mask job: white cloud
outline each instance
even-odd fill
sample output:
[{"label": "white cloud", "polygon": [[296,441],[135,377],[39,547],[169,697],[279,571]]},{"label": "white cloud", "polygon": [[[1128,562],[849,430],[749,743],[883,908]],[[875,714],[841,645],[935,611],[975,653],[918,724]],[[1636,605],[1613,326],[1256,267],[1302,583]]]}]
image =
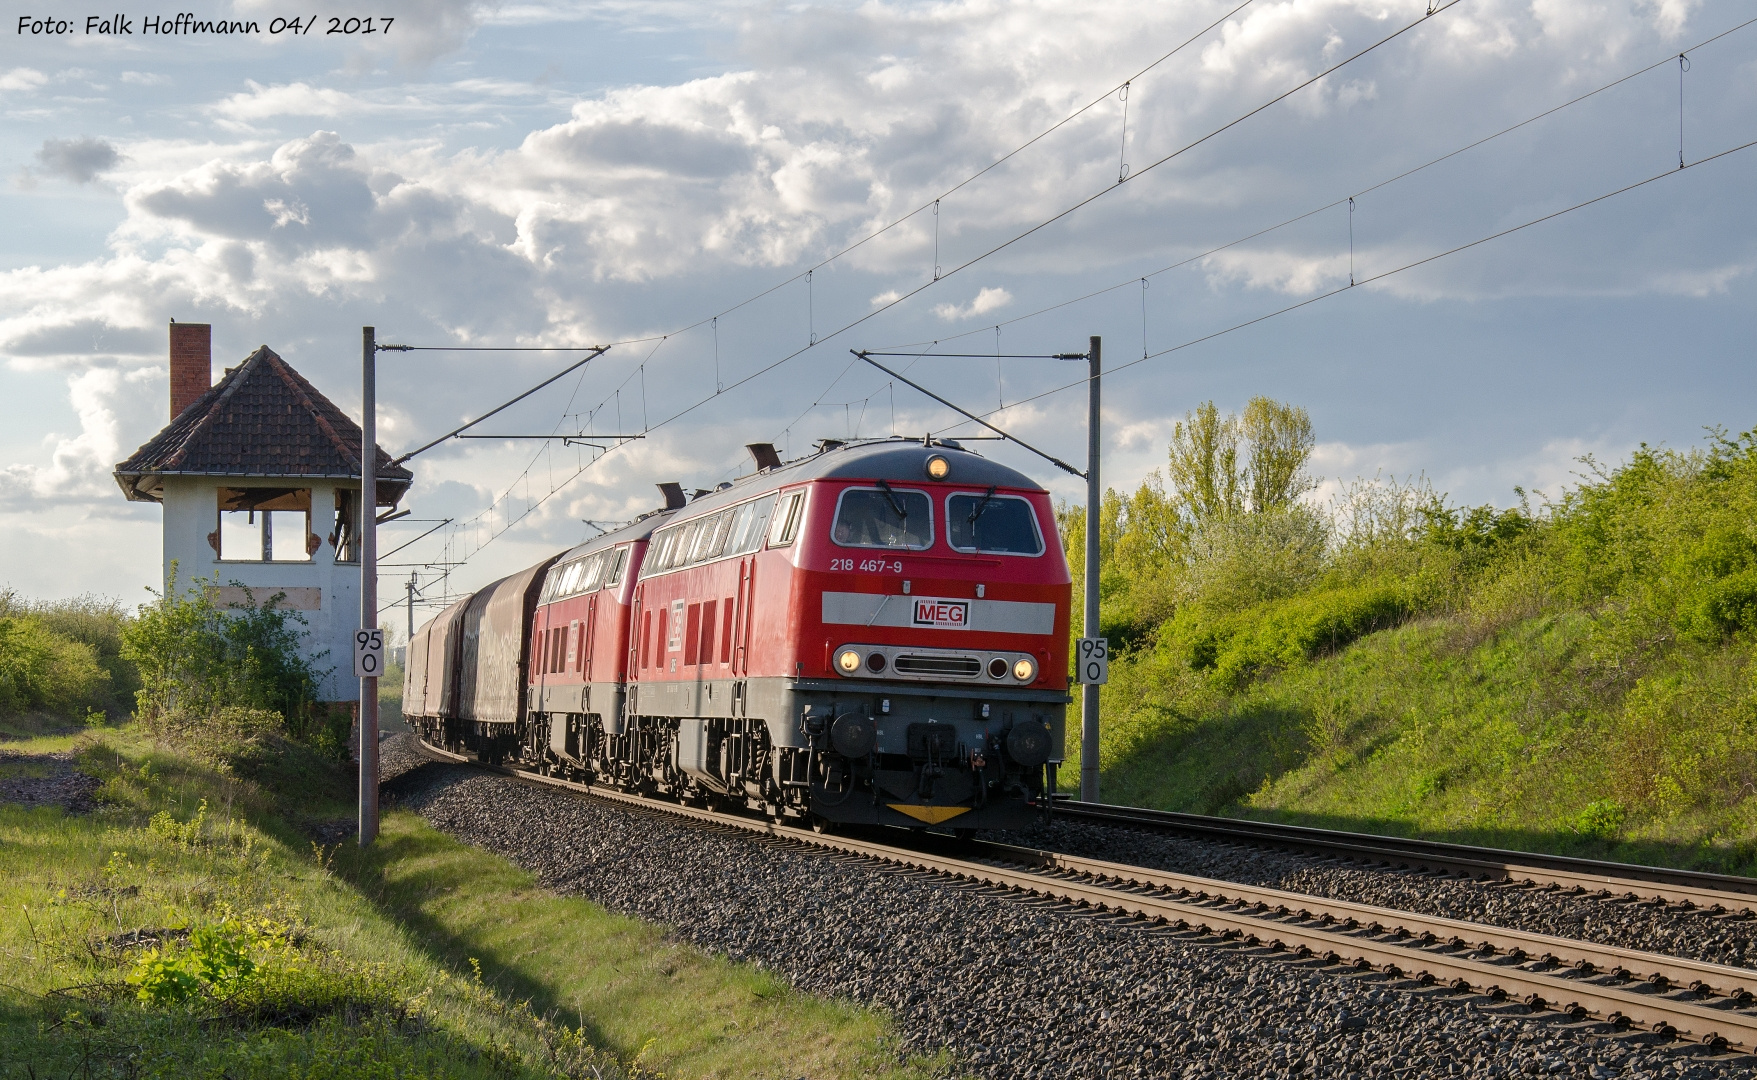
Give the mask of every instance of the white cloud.
[{"label": "white cloud", "polygon": [[298,116],[332,117],[364,111],[370,106],[353,94],[327,87],[314,87],[302,82],[269,87],[250,80],[248,90],[231,95],[213,107],[213,112],[228,119],[249,121],[289,115]]},{"label": "white cloud", "polygon": [[23,462],[0,469],[0,503],[16,506],[34,503],[99,500],[116,493],[109,472],[120,455],[120,424],[117,416],[118,400],[125,388],[134,393],[143,380],[138,372],[126,373],[115,367],[101,367],[83,371],[68,377],[69,398],[81,429],[77,435],[53,434],[46,439],[49,461],[45,467]]},{"label": "white cloud", "polygon": [[1283,251],[1256,251],[1236,249],[1207,257],[1202,264],[1209,272],[1211,282],[1217,285],[1241,284],[1254,289],[1269,289],[1297,296],[1301,296],[1348,283],[1350,258],[1347,252],[1315,256]]},{"label": "white cloud", "polygon": [[31,68],[19,67],[0,74],[0,91],[13,91],[32,90],[47,83],[47,76],[40,71]]},{"label": "white cloud", "polygon": [[1014,296],[1005,289],[998,287],[983,287],[974,298],[964,305],[944,303],[935,306],[933,310],[935,315],[944,321],[955,321],[982,315],[1007,306],[1012,302]]}]

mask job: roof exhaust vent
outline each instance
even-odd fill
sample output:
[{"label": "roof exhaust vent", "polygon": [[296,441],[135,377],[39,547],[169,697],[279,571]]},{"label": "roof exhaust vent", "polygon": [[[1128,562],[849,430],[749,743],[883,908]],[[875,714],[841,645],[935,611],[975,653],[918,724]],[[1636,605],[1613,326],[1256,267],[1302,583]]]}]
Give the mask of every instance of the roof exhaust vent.
[{"label": "roof exhaust vent", "polygon": [[682,508],[688,503],[680,483],[674,482],[662,482],[657,485],[665,499],[664,509],[669,511]]},{"label": "roof exhaust vent", "polygon": [[770,443],[755,443],[746,445],[747,450],[753,459],[759,472],[781,467],[782,461],[775,447]]}]

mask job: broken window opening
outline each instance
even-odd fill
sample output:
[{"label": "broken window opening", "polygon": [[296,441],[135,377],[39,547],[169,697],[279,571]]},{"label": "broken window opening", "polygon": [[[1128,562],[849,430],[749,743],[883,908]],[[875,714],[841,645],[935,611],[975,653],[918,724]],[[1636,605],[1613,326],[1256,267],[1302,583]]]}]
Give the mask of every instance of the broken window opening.
[{"label": "broken window opening", "polygon": [[310,562],[320,541],[310,531],[311,492],[309,488],[245,488],[219,487],[218,492],[219,527],[213,539],[221,561]]},{"label": "broken window opening", "polygon": [[327,539],[335,553],[335,561],[339,563],[358,563],[360,559],[359,534],[359,521],[360,491],[337,488],[334,493],[335,506],[332,531]]}]

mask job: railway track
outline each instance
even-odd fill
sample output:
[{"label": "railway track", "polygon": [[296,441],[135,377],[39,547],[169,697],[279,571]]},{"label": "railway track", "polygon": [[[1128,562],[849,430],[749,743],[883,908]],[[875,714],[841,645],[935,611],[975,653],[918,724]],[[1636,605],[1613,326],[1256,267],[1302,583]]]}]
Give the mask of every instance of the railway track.
[{"label": "railway track", "polygon": [[422,744],[433,756],[660,814],[689,818],[712,826],[765,836],[774,842],[823,850],[1140,920],[1182,932],[1201,934],[1288,959],[1381,974],[1393,980],[1523,1003],[1533,1009],[1694,1042],[1715,1050],[1757,1051],[1757,971],[1325,898],[1070,856],[1012,845],[972,842],[948,850],[900,847],[847,836],[825,835],[761,819],[659,801],[521,770],[492,767]]},{"label": "railway track", "polygon": [[1056,814],[1067,818],[1256,846],[1274,847],[1394,868],[1443,872],[1476,879],[1616,898],[1664,902],[1715,913],[1757,916],[1757,879],[1734,876],[1339,831],[1073,801],[1057,801]]}]

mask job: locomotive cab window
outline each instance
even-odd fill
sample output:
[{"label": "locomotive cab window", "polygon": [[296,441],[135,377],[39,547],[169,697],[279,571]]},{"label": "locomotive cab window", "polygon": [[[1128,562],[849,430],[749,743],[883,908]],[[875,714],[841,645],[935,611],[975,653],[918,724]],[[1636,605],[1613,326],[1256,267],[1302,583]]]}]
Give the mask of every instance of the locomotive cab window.
[{"label": "locomotive cab window", "polygon": [[1029,501],[1019,497],[977,493],[957,493],[947,497],[948,539],[951,547],[959,551],[1037,556],[1044,552],[1044,543],[1038,527],[1035,511]]},{"label": "locomotive cab window", "polygon": [[839,500],[832,530],[832,541],[841,546],[923,550],[933,546],[932,502],[924,492],[886,487],[851,488],[844,491]]}]

